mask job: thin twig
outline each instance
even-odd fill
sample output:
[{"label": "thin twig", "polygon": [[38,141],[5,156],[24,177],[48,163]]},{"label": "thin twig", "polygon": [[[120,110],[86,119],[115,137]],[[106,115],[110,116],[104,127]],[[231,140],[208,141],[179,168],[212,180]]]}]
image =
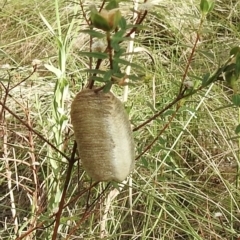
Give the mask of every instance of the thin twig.
[{"label": "thin twig", "polygon": [[67,203],[65,204],[63,208],[65,208],[71,204],[72,204],[78,200],[80,196],[81,197],[85,192],[89,191],[99,183],[100,182],[96,182],[94,183],[87,189],[85,189],[82,191],[76,196]]},{"label": "thin twig", "polygon": [[91,24],[90,21],[87,17],[85,10],[84,11],[82,0],[79,0],[80,7],[82,11],[82,14],[88,26],[92,25]]},{"label": "thin twig", "polygon": [[196,50],[197,45],[200,38],[200,36],[198,32],[197,31],[197,36],[195,40],[195,42],[190,55],[188,59],[187,64],[185,68],[185,70],[182,78],[182,82],[179,90],[179,94],[181,93],[184,86],[184,82],[187,76],[189,69],[191,63],[195,52]]},{"label": "thin twig", "polygon": [[170,108],[185,96],[180,96],[182,95],[178,96],[170,103],[160,111],[158,112],[150,118],[138,126],[134,128],[133,127],[133,131],[137,131],[138,130],[147,124],[154,120],[167,110]]},{"label": "thin twig", "polygon": [[[106,187],[92,203],[92,204],[88,206],[88,207],[85,211],[82,218],[78,221],[75,227],[70,231],[68,235],[65,239],[66,240],[68,240],[71,236],[79,227],[82,223],[82,222],[86,220],[87,216],[88,218],[92,212],[92,210],[96,204],[96,203],[100,201],[106,191],[110,185],[112,183],[108,183]],[[93,184],[95,185],[99,183],[100,182],[96,182],[96,183]]]},{"label": "thin twig", "polygon": [[48,144],[50,146],[57,152],[69,161],[70,159],[69,157],[62,152],[57,148],[50,142],[46,139],[38,132],[35,130],[27,123],[23,120],[16,114],[5,105],[4,104],[1,100],[0,102],[0,105],[5,109],[20,122],[29,130],[33,132],[35,134],[42,140]]},{"label": "thin twig", "polygon": [[77,144],[76,141],[75,141],[73,146],[71,158],[69,161],[67,172],[66,176],[63,190],[60,202],[59,203],[58,212],[56,213],[54,231],[53,230],[52,240],[56,240],[57,238],[58,227],[59,227],[61,216],[64,206],[64,202],[66,195],[68,187],[70,182],[72,170],[75,162],[76,160],[74,159],[77,148]]},{"label": "thin twig", "polygon": [[37,69],[37,65],[34,65],[33,67],[33,71],[28,75],[30,76],[28,76],[18,83],[16,84],[11,88],[8,90],[10,91],[18,86],[27,80],[35,73]]},{"label": "thin twig", "polygon": [[[35,186],[35,187],[32,194],[32,213],[33,213],[31,217],[30,224],[31,227],[35,227],[37,224],[38,214],[37,216],[39,206],[38,201],[39,188],[38,171],[37,165],[34,163],[36,163],[36,159],[34,143],[32,131],[30,129],[28,132],[28,136],[30,151],[29,153],[31,161],[32,166],[31,167],[33,175],[33,182]],[[26,112],[27,121],[28,125],[32,128],[32,124],[30,116],[30,112],[28,108],[24,111]]]},{"label": "thin twig", "polygon": [[175,117],[177,113],[180,108],[180,106],[182,105],[178,104],[175,112],[172,114],[170,119],[164,126],[158,134],[154,139],[144,150],[144,151],[139,154],[135,159],[136,160],[137,160],[149,150],[150,150],[150,149],[155,143],[166,129],[168,128]]}]

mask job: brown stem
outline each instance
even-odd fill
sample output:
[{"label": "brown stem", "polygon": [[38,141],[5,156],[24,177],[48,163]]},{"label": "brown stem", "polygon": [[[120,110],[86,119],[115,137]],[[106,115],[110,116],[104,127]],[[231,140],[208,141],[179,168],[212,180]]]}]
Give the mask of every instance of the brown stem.
[{"label": "brown stem", "polygon": [[194,54],[196,50],[197,44],[200,38],[200,36],[198,32],[197,31],[197,36],[195,40],[194,45],[192,49],[191,53],[188,59],[186,67],[182,78],[182,82],[179,90],[179,94],[181,93],[184,86],[184,82],[188,73],[190,65],[192,61]]},{"label": "brown stem", "polygon": [[[94,85],[94,80],[92,80],[91,77],[86,87],[90,89],[92,89]],[[96,64],[95,69],[99,69],[100,66],[102,62],[102,59],[98,59]],[[95,74],[92,76],[96,76],[96,72]]]},{"label": "brown stem", "polygon": [[99,183],[100,182],[96,182],[92,184],[89,188],[84,190],[81,192],[67,203],[64,205],[64,209],[65,208],[71,204],[72,204],[77,201],[78,198],[82,196],[85,192],[89,191]]},{"label": "brown stem", "polygon": [[66,195],[70,180],[71,176],[71,174],[74,164],[76,160],[74,158],[76,152],[77,146],[77,144],[75,140],[73,147],[71,158],[69,162],[69,163],[66,176],[63,190],[60,202],[59,203],[58,211],[56,214],[55,221],[54,232],[53,230],[52,240],[56,240],[57,238],[57,233],[60,222],[61,216],[64,206],[64,202]]},{"label": "brown stem", "polygon": [[111,37],[110,32],[107,32],[106,35],[107,42],[108,46],[107,44],[107,49],[109,57],[110,69],[113,69],[113,63],[112,52],[111,41]]},{"label": "brown stem", "polygon": [[82,11],[83,16],[88,26],[90,26],[91,23],[90,23],[89,19],[88,19],[86,14],[84,10],[82,0],[79,0],[80,4],[79,2],[80,6],[80,7]]},{"label": "brown stem", "polygon": [[[148,12],[146,11],[145,10],[143,14],[141,17],[139,13],[138,18],[139,19],[137,19],[135,24],[139,24],[138,25],[142,23],[147,15]],[[128,37],[134,32],[138,29],[138,27],[134,27],[129,31],[131,32],[129,32],[124,36],[127,37]]]},{"label": "brown stem", "polygon": [[150,122],[154,120],[167,110],[170,108],[185,96],[180,95],[176,97],[173,101],[160,111],[144,122],[138,126],[133,129],[133,131],[137,131],[138,130]]},{"label": "brown stem", "polygon": [[15,239],[16,240],[21,240],[28,236],[29,234],[35,230],[39,229],[40,228],[44,225],[44,222],[39,223],[36,227],[32,227],[27,231],[23,234]]}]

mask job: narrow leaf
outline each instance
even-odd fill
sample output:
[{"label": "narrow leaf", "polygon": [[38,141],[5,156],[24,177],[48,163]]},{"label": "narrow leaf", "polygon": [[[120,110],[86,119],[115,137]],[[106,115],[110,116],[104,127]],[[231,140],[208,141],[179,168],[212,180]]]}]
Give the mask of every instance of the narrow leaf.
[{"label": "narrow leaf", "polygon": [[44,16],[40,13],[40,16],[47,27],[53,36],[54,34],[55,36],[55,33],[53,29]]},{"label": "narrow leaf", "polygon": [[98,39],[103,38],[105,37],[105,34],[99,32],[94,30],[88,29],[84,29],[86,30],[81,30],[80,32],[88,34],[93,37],[100,38]]},{"label": "narrow leaf", "polygon": [[114,0],[110,0],[106,7],[106,10],[111,10],[119,7],[118,1]]},{"label": "narrow leaf", "polygon": [[121,17],[121,18],[119,22],[119,27],[123,30],[125,31],[127,28],[127,23],[124,17]]},{"label": "narrow leaf", "polygon": [[60,78],[62,75],[62,71],[61,70],[57,68],[52,65],[46,64],[44,64],[45,68],[46,68],[57,76],[57,78]]},{"label": "narrow leaf", "polygon": [[234,47],[230,50],[230,56],[234,55],[235,57],[239,52],[240,54],[240,47],[238,46]]},{"label": "narrow leaf", "polygon": [[235,94],[234,96],[233,94],[232,101],[234,105],[239,107],[240,105],[240,94]]},{"label": "narrow leaf", "polygon": [[200,5],[200,9],[203,14],[207,14],[209,11],[209,6],[210,8],[208,0],[201,0]]},{"label": "narrow leaf", "polygon": [[105,93],[109,92],[112,86],[112,82],[108,82],[104,87],[103,92]]},{"label": "narrow leaf", "polygon": [[103,77],[103,80],[106,82],[110,80],[113,74],[112,70],[110,70],[106,72]]},{"label": "narrow leaf", "polygon": [[142,70],[142,67],[140,65],[133,63],[130,62],[126,60],[118,58],[114,58],[114,61],[121,64],[128,66],[129,66]]},{"label": "narrow leaf", "polygon": [[239,134],[240,132],[240,124],[236,127],[235,132],[235,134]]},{"label": "narrow leaf", "polygon": [[240,72],[240,53],[236,54],[236,60],[235,73],[237,78],[239,78]]},{"label": "narrow leaf", "polygon": [[103,78],[104,77],[92,76],[91,79],[98,82],[105,82]]},{"label": "narrow leaf", "polygon": [[91,57],[99,59],[104,59],[108,58],[108,54],[107,53],[95,52],[82,52],[84,51],[80,52],[80,54],[88,57]]}]

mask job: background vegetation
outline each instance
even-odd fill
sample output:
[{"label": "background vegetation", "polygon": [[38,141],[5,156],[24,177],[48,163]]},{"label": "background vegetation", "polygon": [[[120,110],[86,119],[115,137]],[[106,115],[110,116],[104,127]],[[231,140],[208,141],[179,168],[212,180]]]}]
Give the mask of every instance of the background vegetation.
[{"label": "background vegetation", "polygon": [[[74,138],[69,116],[71,101],[78,91],[87,83],[88,77],[89,59],[80,52],[89,51],[89,35],[80,32],[87,27],[79,2],[69,1],[0,0],[0,42],[0,174],[0,239],[198,239],[240,239],[240,193],[239,184],[240,171],[238,125],[240,120],[238,86],[237,82],[225,81],[222,75],[218,77],[218,81],[203,88],[191,96],[170,107],[158,117],[138,130],[139,125],[158,113],[174,100],[178,94],[182,79],[196,89],[200,87],[206,74],[212,74],[224,65],[233,63],[229,51],[239,45],[240,33],[240,4],[238,0],[226,0],[216,1],[213,10],[204,18],[198,0],[175,0],[161,1],[149,10],[141,28],[136,31],[134,47],[139,51],[133,58],[133,62],[143,68],[144,75],[140,75],[136,70],[132,69],[132,73],[139,77],[130,82],[128,100],[125,105],[130,117],[134,132],[137,156],[147,149],[136,161],[136,168],[130,179],[121,184],[111,183],[92,183],[79,164],[75,162],[64,201],[66,205],[61,214],[57,237],[53,238],[56,215],[67,175],[68,161],[72,153]],[[125,6],[123,13],[130,24],[132,20],[131,3],[127,1],[120,6]],[[113,91],[121,97],[123,90],[122,86],[114,86]],[[102,69],[108,68],[103,62]],[[122,44],[127,47],[128,41]],[[199,33],[200,39],[196,41]]]}]

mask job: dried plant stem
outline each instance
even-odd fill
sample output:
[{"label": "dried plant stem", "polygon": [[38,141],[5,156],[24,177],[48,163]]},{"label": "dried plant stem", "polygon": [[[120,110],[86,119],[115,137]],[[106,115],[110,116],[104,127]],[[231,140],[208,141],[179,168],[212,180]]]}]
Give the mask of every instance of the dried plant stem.
[{"label": "dried plant stem", "polygon": [[8,158],[8,137],[6,129],[6,123],[4,119],[3,124],[3,158],[5,162],[6,171],[6,175],[8,184],[9,196],[10,196],[11,208],[12,217],[14,221],[14,230],[15,234],[17,233],[18,229],[18,221],[16,213],[16,208],[14,194],[12,186],[12,178],[11,180],[12,173],[10,169]]},{"label": "dried plant stem", "polygon": [[125,180],[120,184],[118,189],[116,188],[115,188],[109,192],[106,199],[104,203],[105,208],[104,209],[102,218],[100,226],[100,237],[101,239],[107,237],[107,232],[108,232],[106,228],[108,217],[109,212],[111,205],[114,200],[120,193],[125,185],[128,181],[128,180],[129,179]]},{"label": "dried plant stem", "polygon": [[35,130],[27,123],[23,120],[15,113],[10,109],[1,101],[0,100],[0,105],[13,116],[20,122],[29,130],[33,132],[35,134],[42,140],[48,144],[50,146],[57,152],[62,156],[66,158],[69,161],[70,160],[68,156],[66,155],[61,151],[57,148],[56,148],[54,144],[53,144],[43,137],[40,133]]},{"label": "dried plant stem", "polygon": [[[110,183],[108,183],[104,190],[100,193],[100,195],[88,206],[87,204],[87,207],[81,219],[77,222],[75,227],[72,229],[71,230],[68,235],[65,239],[66,240],[68,240],[71,236],[79,227],[82,223],[82,222],[86,220],[87,216],[88,218],[92,212],[92,211],[94,207],[97,203],[101,204],[101,201],[100,201],[104,195],[106,191],[110,185]],[[96,182],[94,183],[90,186],[89,191],[95,186],[100,182]]]},{"label": "dried plant stem", "polygon": [[[38,203],[38,197],[39,189],[38,176],[37,174],[38,170],[36,158],[35,153],[34,155],[35,150],[33,136],[33,134],[31,130],[29,130],[28,135],[29,145],[30,149],[29,153],[31,161],[31,166],[33,177],[33,181],[35,186],[32,195],[32,214],[30,224],[31,227],[36,227],[39,208]],[[27,121],[28,125],[32,128],[32,126],[30,114],[29,109],[26,109],[26,113]]]},{"label": "dried plant stem", "polygon": [[[135,31],[130,34],[130,36],[131,40],[129,41],[128,46],[127,53],[135,52],[134,51],[134,45]],[[123,102],[127,102],[128,96],[128,92],[129,88],[128,85],[126,85],[124,86],[123,97]],[[134,3],[134,8],[133,6],[134,11],[133,16],[133,20],[137,19],[138,16],[137,12],[138,6],[138,0],[136,0]],[[131,67],[129,64],[126,69],[126,74],[127,76],[130,75]],[[131,62],[132,62],[133,55],[132,57],[131,53],[128,57],[128,61]],[[125,83],[129,82],[129,79],[125,79]]]},{"label": "dried plant stem", "polygon": [[72,204],[78,200],[80,196],[81,197],[85,192],[89,191],[89,193],[91,189],[96,186],[99,182],[95,182],[92,184],[91,185],[88,189],[85,189],[78,194],[77,196],[72,199],[67,203],[65,204],[63,208],[65,208],[71,204]]}]

